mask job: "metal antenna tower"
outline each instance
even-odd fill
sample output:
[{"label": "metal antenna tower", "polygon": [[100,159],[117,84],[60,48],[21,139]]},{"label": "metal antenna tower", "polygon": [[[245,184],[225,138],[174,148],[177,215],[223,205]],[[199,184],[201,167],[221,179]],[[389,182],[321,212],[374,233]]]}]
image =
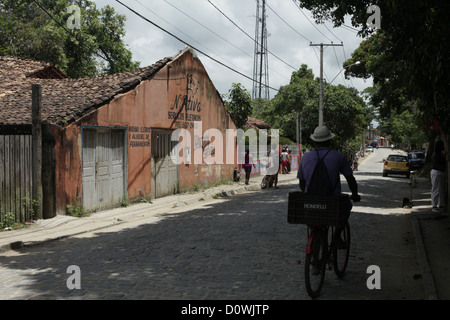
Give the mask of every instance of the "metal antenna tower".
[{"label": "metal antenna tower", "polygon": [[252,99],[261,98],[269,101],[269,83],[268,62],[267,39],[266,12],[266,0],[256,0],[257,4],[256,17],[255,40],[254,55],[253,80],[253,84]]}]

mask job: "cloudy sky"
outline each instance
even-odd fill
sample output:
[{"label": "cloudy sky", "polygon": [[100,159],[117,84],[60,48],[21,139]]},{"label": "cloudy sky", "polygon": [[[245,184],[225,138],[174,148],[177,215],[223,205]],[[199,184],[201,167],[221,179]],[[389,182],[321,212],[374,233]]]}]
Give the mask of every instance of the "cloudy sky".
[{"label": "cloudy sky", "polygon": [[[233,83],[241,83],[251,94],[252,88],[254,49],[254,41],[250,38],[255,38],[256,12],[256,0],[120,0],[125,4],[141,14],[151,21],[217,60],[247,76],[247,78],[221,65],[202,54],[198,54],[217,90],[222,94],[227,93]],[[266,0],[268,43],[269,86],[276,89],[288,83],[292,72],[305,63],[313,70],[315,76],[319,76],[320,66],[320,54],[319,47],[310,46],[310,43],[328,43],[343,44],[343,46],[326,47],[324,51],[324,78],[330,82],[356,88],[361,91],[372,84],[370,80],[353,79],[345,80],[341,71],[343,62],[348,59],[363,39],[357,35],[355,30],[347,27],[334,28],[330,22],[323,25],[316,25],[310,13],[304,9],[299,9],[293,0]],[[109,5],[115,8],[117,12],[127,17],[125,41],[133,55],[133,59],[141,62],[141,66],[148,66],[167,56],[173,56],[185,47],[183,43],[139,17],[114,0],[96,0],[97,8]],[[271,90],[270,98],[274,97],[277,91]],[[239,28],[230,21],[231,19]]]}]

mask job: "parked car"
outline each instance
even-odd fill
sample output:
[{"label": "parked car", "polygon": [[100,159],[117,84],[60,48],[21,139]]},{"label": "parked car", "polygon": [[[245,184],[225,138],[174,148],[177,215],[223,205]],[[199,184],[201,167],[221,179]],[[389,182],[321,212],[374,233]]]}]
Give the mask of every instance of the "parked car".
[{"label": "parked car", "polygon": [[400,174],[405,175],[409,180],[410,174],[410,165],[408,159],[408,157],[404,155],[395,154],[393,155],[389,155],[387,159],[385,161],[384,159],[383,172],[383,176],[385,177],[389,175],[390,174]]},{"label": "parked car", "polygon": [[370,145],[366,147],[365,151],[368,152],[373,152],[374,150],[373,146]]},{"label": "parked car", "polygon": [[412,170],[417,169],[422,169],[425,164],[425,153],[420,151],[412,151],[408,153],[408,157],[410,165],[410,167]]}]

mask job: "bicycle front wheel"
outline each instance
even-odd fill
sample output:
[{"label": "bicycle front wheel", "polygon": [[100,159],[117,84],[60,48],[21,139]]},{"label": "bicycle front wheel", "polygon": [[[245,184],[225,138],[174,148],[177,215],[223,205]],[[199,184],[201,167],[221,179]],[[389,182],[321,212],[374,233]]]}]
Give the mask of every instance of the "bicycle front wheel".
[{"label": "bicycle front wheel", "polygon": [[340,237],[346,245],[345,248],[337,248],[334,245],[332,249],[333,251],[333,263],[335,274],[341,279],[344,275],[348,264],[350,248],[350,226],[347,220],[345,227],[341,228]]},{"label": "bicycle front wheel", "polygon": [[318,232],[316,231],[312,237],[310,245],[310,253],[306,254],[305,265],[305,283],[308,294],[313,298],[318,297],[322,288],[324,280],[325,272],[327,249],[327,243],[326,236],[323,231]]}]

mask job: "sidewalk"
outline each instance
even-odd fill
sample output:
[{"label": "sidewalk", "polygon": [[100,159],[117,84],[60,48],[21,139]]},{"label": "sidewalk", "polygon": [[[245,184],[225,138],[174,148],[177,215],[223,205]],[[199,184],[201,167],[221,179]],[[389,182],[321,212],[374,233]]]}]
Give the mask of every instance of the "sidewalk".
[{"label": "sidewalk", "polygon": [[[90,216],[79,218],[69,216],[59,215],[50,219],[36,221],[27,228],[7,231],[0,231],[0,254],[6,251],[19,249],[25,246],[31,246],[75,236],[87,235],[94,232],[112,232],[134,227],[148,223],[154,223],[164,218],[164,214],[174,209],[196,204],[201,204],[202,201],[220,197],[224,197],[249,191],[256,191],[261,190],[260,183],[263,177],[262,175],[255,175],[251,177],[249,185],[244,185],[245,177],[241,176],[240,181],[229,185],[223,185],[190,193],[178,194],[152,200],[152,203],[141,203],[119,208],[92,213]],[[278,185],[291,181],[296,180],[296,171],[289,174],[279,174]],[[273,190],[262,190],[268,192]]]},{"label": "sidewalk", "polygon": [[446,300],[450,299],[450,220],[446,214],[433,213],[431,210],[431,184],[427,178],[417,177],[413,180],[411,192],[413,206],[411,214],[417,249],[417,258],[422,270],[422,275],[427,298],[430,300]]}]

